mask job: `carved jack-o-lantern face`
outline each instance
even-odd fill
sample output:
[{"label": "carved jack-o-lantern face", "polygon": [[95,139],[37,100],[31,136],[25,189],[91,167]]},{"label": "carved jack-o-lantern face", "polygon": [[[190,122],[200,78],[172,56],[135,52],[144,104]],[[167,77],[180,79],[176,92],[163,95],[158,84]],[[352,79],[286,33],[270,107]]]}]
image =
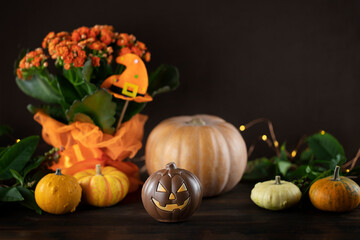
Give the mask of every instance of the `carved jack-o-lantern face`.
[{"label": "carved jack-o-lantern face", "polygon": [[197,209],[201,203],[202,195],[202,190],[200,182],[195,175],[183,169],[178,169],[174,163],[169,163],[166,168],[151,175],[145,183],[142,190],[142,200],[145,208],[150,215],[159,221],[170,222],[181,221],[191,216]]}]

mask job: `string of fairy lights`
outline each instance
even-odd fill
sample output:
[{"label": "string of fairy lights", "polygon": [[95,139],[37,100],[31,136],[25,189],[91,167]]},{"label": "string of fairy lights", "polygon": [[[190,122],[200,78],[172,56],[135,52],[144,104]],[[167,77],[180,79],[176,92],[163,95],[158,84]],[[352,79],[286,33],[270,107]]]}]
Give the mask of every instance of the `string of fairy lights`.
[{"label": "string of fairy lights", "polygon": [[[275,151],[276,156],[280,157],[280,149],[279,142],[277,141],[274,129],[272,122],[268,119],[264,118],[259,118],[254,120],[253,120],[246,124],[240,125],[239,130],[242,132],[260,123],[267,123],[267,124],[271,139],[265,134],[260,135],[250,146],[248,150],[248,157],[250,157],[254,150],[257,144],[261,141],[267,143],[267,145]],[[355,166],[357,162],[360,157],[360,147],[357,153],[354,158],[342,165],[342,169],[347,172],[350,172]],[[296,146],[290,153],[285,149],[287,156],[292,160],[296,157],[299,150],[307,137],[305,134],[299,140]],[[325,130],[320,130],[321,136],[326,134]]]}]

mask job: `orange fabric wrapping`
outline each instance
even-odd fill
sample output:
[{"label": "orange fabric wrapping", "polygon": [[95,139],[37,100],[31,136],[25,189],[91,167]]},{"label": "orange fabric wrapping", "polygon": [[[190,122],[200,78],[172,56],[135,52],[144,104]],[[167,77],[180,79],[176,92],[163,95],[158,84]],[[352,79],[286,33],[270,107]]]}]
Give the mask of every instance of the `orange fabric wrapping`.
[{"label": "orange fabric wrapping", "polygon": [[95,125],[91,123],[79,122],[75,122],[68,125],[59,122],[42,112],[37,112],[34,117],[37,122],[42,125],[42,136],[45,142],[46,142],[54,147],[63,148],[59,162],[52,165],[51,169],[61,168],[63,173],[72,175],[85,169],[94,168],[96,164],[101,164],[102,166],[111,165],[124,172],[129,177],[130,183],[130,190],[135,191],[141,183],[138,176],[138,167],[134,164],[130,162],[122,162],[126,157],[133,158],[142,146],[143,128],[148,116],[139,114],[135,115],[128,121],[122,124],[119,130],[113,135],[104,133]]}]

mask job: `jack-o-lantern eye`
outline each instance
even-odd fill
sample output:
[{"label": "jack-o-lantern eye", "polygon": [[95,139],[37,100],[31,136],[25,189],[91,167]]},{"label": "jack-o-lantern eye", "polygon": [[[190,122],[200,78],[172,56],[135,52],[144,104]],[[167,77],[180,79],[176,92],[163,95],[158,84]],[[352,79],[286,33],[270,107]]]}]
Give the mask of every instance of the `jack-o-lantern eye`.
[{"label": "jack-o-lantern eye", "polygon": [[178,188],[177,192],[182,192],[187,191],[187,189],[184,183],[183,183],[179,189]]},{"label": "jack-o-lantern eye", "polygon": [[157,188],[157,192],[167,192],[167,191],[159,181],[159,183]]}]

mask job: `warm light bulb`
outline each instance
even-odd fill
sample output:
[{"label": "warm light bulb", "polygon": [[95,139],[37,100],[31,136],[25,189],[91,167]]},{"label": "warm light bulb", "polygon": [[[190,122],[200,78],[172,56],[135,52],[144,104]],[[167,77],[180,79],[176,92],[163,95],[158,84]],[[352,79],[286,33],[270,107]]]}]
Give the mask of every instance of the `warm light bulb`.
[{"label": "warm light bulb", "polygon": [[351,171],[348,169],[346,169],[346,172],[349,173]]},{"label": "warm light bulb", "polygon": [[323,130],[322,129],[320,133],[322,134],[320,135],[325,135],[325,131]]},{"label": "warm light bulb", "polygon": [[17,143],[21,141],[20,139],[17,139],[16,142]]},{"label": "warm light bulb", "polygon": [[239,127],[240,131],[243,131],[247,128],[243,125],[242,125]]},{"label": "warm light bulb", "polygon": [[279,145],[278,141],[274,141],[274,146],[276,147],[280,146]]},{"label": "warm light bulb", "polygon": [[262,140],[265,141],[267,140],[267,135],[262,135]]},{"label": "warm light bulb", "polygon": [[296,156],[297,152],[298,151],[294,150],[291,152],[291,157],[295,158],[294,157]]}]

